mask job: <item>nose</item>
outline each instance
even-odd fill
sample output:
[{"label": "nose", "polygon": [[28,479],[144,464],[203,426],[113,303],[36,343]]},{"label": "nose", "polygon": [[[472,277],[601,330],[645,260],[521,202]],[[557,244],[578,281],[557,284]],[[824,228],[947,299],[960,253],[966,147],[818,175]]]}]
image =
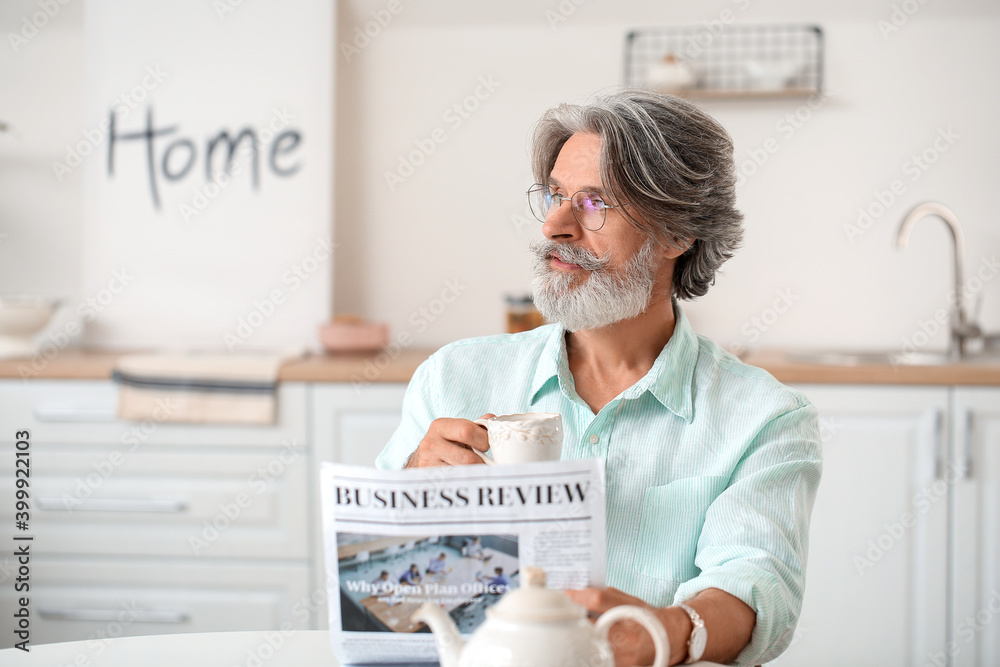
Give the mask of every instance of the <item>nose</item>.
[{"label": "nose", "polygon": [[543,235],[550,240],[570,241],[580,238],[581,228],[574,215],[570,201],[563,201],[561,205],[550,210],[542,227]]}]

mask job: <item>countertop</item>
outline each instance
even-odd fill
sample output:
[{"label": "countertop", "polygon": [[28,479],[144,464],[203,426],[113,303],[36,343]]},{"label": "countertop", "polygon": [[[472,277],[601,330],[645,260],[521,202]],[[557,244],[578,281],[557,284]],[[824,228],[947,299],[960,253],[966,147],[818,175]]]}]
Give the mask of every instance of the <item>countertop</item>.
[{"label": "countertop", "polygon": [[[782,382],[791,383],[898,385],[977,385],[1000,386],[1000,364],[964,363],[932,366],[882,365],[844,366],[809,364],[791,360],[786,352],[779,350],[759,350],[748,353],[744,358],[747,363],[764,368]],[[389,352],[308,356],[286,363],[279,372],[279,380],[289,382],[408,382],[415,370],[434,350],[426,348],[406,348],[393,355]],[[116,361],[125,352],[88,351],[68,349],[50,358],[0,360],[0,378],[57,379],[109,379]]]},{"label": "countertop", "polygon": [[935,386],[972,385],[1000,386],[1000,363],[958,363],[942,365],[874,365],[845,366],[805,363],[792,360],[784,350],[765,350],[752,351],[743,357],[743,362],[765,369],[781,382],[788,384],[808,384],[915,385]]},{"label": "countertop", "polygon": [[[408,382],[417,368],[435,350],[420,348],[406,348],[394,355],[389,352],[307,356],[284,363],[279,373],[279,382]],[[127,352],[94,351],[67,349],[49,359],[38,357],[31,359],[0,359],[0,378],[53,379],[109,379],[118,359]],[[147,353],[142,350],[133,353]]]}]

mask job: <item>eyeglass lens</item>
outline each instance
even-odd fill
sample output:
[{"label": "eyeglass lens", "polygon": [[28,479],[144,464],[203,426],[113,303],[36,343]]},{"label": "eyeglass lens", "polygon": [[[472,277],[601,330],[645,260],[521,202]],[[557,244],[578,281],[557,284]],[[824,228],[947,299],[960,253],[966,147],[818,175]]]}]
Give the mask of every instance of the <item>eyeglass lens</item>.
[{"label": "eyeglass lens", "polygon": [[[606,212],[604,202],[595,194],[579,191],[572,196],[571,205],[575,218],[586,229],[593,231],[603,226]],[[544,222],[554,205],[561,205],[564,199],[562,196],[554,194],[550,188],[543,186],[534,186],[528,193],[530,207],[534,216],[539,220]]]}]

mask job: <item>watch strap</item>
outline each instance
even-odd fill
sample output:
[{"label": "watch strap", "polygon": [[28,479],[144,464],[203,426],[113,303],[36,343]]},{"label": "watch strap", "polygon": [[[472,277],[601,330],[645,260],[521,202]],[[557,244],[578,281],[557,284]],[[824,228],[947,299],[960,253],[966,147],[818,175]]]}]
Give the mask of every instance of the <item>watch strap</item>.
[{"label": "watch strap", "polygon": [[688,651],[684,664],[690,664],[699,661],[704,653],[705,642],[699,642],[697,647],[692,648],[692,641],[697,633],[707,633],[704,621],[695,609],[684,603],[678,603],[677,606],[684,610],[688,615],[692,623],[692,630],[687,642]]}]

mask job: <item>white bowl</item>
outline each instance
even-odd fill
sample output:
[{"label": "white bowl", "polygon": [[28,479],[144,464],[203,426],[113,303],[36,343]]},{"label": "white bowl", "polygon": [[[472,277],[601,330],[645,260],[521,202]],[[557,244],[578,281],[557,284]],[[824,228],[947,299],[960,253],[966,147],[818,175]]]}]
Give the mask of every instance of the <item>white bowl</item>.
[{"label": "white bowl", "polygon": [[33,356],[37,351],[32,338],[44,329],[51,319],[59,304],[58,300],[39,297],[17,295],[15,296],[0,296],[0,358]]},{"label": "white bowl", "polygon": [[789,60],[776,60],[772,61],[748,61],[743,63],[745,70],[749,76],[752,87],[764,90],[779,90],[787,88],[802,67],[800,63]]}]

